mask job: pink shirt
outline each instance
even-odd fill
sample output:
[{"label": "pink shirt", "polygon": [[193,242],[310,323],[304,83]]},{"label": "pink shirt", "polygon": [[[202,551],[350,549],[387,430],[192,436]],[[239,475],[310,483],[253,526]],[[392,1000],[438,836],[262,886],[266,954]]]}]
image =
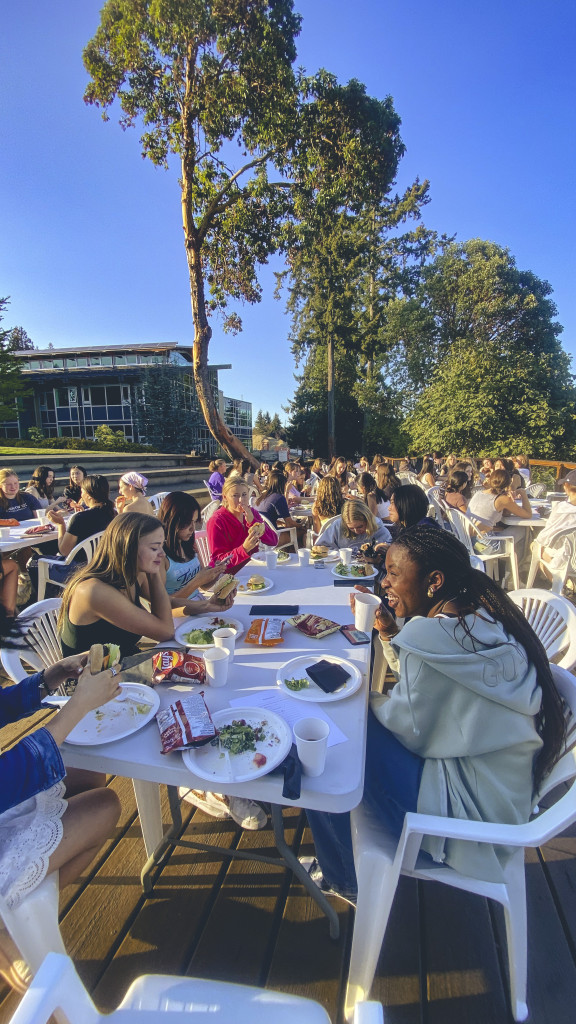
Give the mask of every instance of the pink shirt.
[{"label": "pink shirt", "polygon": [[[248,528],[245,521],[240,522],[229,510],[222,506],[208,519],[206,527],[208,540],[211,554],[210,565],[214,565],[218,561],[230,555],[231,559],[227,570],[233,573],[247,563],[258,550],[259,545],[249,554],[244,550],[243,543],[248,535]],[[261,538],[261,542],[267,545],[273,545],[277,543],[278,535],[266,524],[264,533]],[[254,521],[263,522],[262,518],[255,508],[253,509]]]}]

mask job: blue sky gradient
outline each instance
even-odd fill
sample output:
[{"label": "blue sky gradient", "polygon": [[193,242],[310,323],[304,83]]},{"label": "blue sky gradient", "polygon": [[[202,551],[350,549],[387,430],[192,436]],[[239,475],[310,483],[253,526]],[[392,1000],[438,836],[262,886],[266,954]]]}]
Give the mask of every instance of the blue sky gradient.
[{"label": "blue sky gradient", "polygon": [[[304,18],[296,62],[311,72],[325,66],[343,81],[358,77],[377,98],[391,94],[402,121],[402,135],[407,151],[398,172],[399,191],[417,177],[430,179],[432,201],[425,212],[425,224],[463,240],[477,236],[510,248],[520,269],[529,269],[552,284],[565,350],[576,355],[575,239],[576,95],[576,8],[572,0],[556,0],[546,5],[530,0],[466,4],[459,0],[355,0],[303,0],[295,5]],[[0,199],[2,207],[0,258],[0,295],[12,297],[4,326],[22,325],[38,347],[164,341],[191,344],[192,326],[186,262],[183,250],[177,172],[163,172],[140,158],[137,130],[123,132],[113,120],[105,125],[96,109],[82,103],[86,80],[81,51],[99,25],[99,0],[59,0],[51,5],[21,0],[3,6],[0,42]],[[274,262],[260,275],[265,292],[261,304],[240,309],[245,331],[236,338],[224,335],[215,320],[210,362],[232,362],[233,370],[220,374],[224,393],[251,401],[255,407],[279,412],[294,391],[294,366],[287,339],[289,324],[282,304],[272,299]]]}]

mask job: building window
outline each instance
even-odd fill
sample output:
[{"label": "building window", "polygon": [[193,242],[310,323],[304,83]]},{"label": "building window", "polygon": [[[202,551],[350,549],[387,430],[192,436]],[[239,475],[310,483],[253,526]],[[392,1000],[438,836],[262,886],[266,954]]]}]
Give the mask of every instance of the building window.
[{"label": "building window", "polygon": [[114,358],[115,365],[123,366],[127,364],[127,360],[125,355],[115,355]]},{"label": "building window", "polygon": [[111,366],[113,365],[113,361],[112,356],[102,356],[101,358],[101,362],[103,366]]},{"label": "building window", "polygon": [[69,393],[67,388],[59,388],[55,390],[56,404],[58,408],[64,407],[68,407],[70,403],[69,398]]},{"label": "building window", "polygon": [[91,404],[94,406],[102,406],[106,404],[106,389],[103,387],[96,387],[92,386],[90,390],[91,394]]}]

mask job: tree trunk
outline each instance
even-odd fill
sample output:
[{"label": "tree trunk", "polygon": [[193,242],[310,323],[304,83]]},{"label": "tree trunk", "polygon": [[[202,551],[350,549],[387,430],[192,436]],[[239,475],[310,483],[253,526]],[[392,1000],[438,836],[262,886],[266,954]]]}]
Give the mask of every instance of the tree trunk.
[{"label": "tree trunk", "polygon": [[208,370],[208,351],[212,332],[207,318],[200,246],[192,216],[188,195],[186,166],[182,165],[182,212],[186,251],[189,273],[194,332],[193,355],[193,371],[195,385],[200,405],[208,428],[213,436],[232,458],[243,458],[249,461],[253,469],[258,469],[258,461],[224,423],[219,413],[213,393]]},{"label": "tree trunk", "polygon": [[331,337],[327,344],[327,410],[328,454],[331,460],[335,455],[335,404],[334,381],[334,342]]}]

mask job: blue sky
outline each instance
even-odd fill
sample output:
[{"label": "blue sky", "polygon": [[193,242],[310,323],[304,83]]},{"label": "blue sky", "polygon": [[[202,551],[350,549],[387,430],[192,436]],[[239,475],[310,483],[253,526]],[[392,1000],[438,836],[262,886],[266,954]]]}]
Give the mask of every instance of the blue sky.
[{"label": "blue sky", "polygon": [[[402,121],[402,135],[407,151],[398,173],[400,190],[417,177],[430,179],[432,201],[425,212],[425,224],[459,238],[481,237],[510,248],[520,269],[529,269],[552,284],[565,350],[576,356],[575,238],[576,96],[576,10],[573,0],[505,0],[465,3],[460,0],[302,0],[294,5],[304,18],[296,62],[312,72],[324,66],[344,81],[356,76],[375,97],[391,94]],[[192,328],[186,264],[182,242],[177,174],[160,170],[140,158],[137,131],[123,132],[113,120],[107,124],[82,99],[86,78],[80,55],[99,23],[99,0],[59,0],[50,4],[23,0],[3,5],[0,44],[0,295],[12,297],[4,326],[22,325],[38,347],[175,340],[190,345]],[[224,335],[215,321],[210,362],[231,362],[233,369],[220,375],[224,393],[251,401],[255,407],[279,412],[294,391],[294,365],[287,340],[288,322],[282,305],[272,298],[272,266],[262,271],[263,302],[240,310],[245,332],[236,338]]]}]

